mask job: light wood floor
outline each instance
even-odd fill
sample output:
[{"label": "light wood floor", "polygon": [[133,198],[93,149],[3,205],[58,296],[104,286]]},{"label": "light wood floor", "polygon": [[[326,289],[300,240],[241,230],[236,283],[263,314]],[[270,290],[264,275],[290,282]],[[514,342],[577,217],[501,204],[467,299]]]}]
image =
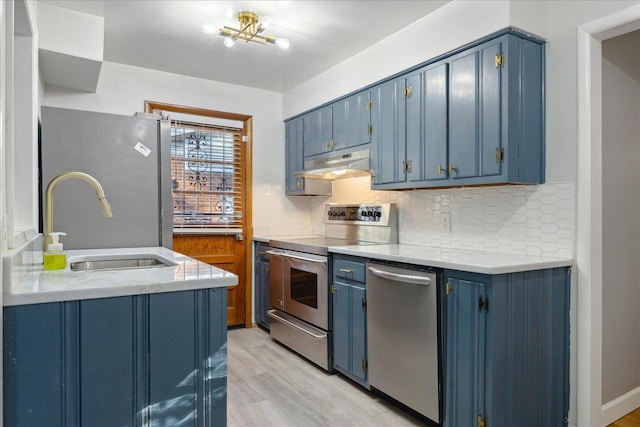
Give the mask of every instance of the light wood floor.
[{"label": "light wood floor", "polygon": [[626,416],[618,420],[608,427],[640,427],[640,407],[634,411]]},{"label": "light wood floor", "polygon": [[426,425],[389,403],[339,375],[330,375],[271,339],[268,333],[259,328],[246,329],[231,329],[228,333],[228,426],[273,426],[284,427],[305,426],[421,426]]}]

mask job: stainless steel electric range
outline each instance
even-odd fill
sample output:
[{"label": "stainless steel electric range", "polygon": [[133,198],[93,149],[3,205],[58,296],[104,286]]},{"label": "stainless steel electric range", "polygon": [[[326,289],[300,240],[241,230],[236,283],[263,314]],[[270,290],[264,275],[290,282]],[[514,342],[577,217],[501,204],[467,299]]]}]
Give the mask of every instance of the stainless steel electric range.
[{"label": "stainless steel electric range", "polygon": [[397,243],[398,234],[397,210],[394,204],[326,204],[324,210],[325,235],[308,238],[275,239],[270,241],[270,302],[271,308],[267,313],[271,320],[270,325],[271,337],[287,346],[326,370],[331,371],[331,333],[329,283],[332,276],[329,247]]}]

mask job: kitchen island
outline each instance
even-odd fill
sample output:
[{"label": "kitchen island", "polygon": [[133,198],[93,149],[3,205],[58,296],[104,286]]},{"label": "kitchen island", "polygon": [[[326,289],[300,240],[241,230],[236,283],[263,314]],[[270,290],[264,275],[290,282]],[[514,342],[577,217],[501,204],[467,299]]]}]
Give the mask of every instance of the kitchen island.
[{"label": "kitchen island", "polygon": [[[226,287],[237,285],[237,276],[164,248],[123,249],[67,251],[67,269],[45,272],[37,262],[38,250],[26,251],[5,259],[3,323],[4,343],[4,424],[15,426],[45,425],[50,426],[86,425],[93,426],[142,425],[226,426],[227,370],[226,336],[227,332]],[[69,267],[72,262],[106,256],[158,258],[169,264],[161,267],[112,270],[72,271]]]}]

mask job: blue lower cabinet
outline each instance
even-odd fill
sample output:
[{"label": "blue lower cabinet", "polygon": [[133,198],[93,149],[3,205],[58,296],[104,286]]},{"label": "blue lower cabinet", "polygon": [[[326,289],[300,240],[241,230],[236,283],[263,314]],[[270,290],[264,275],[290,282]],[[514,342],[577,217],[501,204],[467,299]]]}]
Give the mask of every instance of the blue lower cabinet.
[{"label": "blue lower cabinet", "polygon": [[344,256],[334,255],[333,260],[332,308],[333,342],[333,366],[335,370],[341,373],[363,386],[369,389],[368,373],[366,306],[365,261],[359,258]]},{"label": "blue lower cabinet", "polygon": [[26,426],[142,426],[167,425],[205,427],[226,425],[227,354],[226,349],[226,288],[221,291],[211,289],[8,307],[4,307],[4,425],[17,427]]},{"label": "blue lower cabinet", "polygon": [[444,425],[448,427],[475,427],[479,425],[536,427],[540,426],[559,427],[567,425],[569,397],[569,268],[557,268],[491,276],[449,270],[445,271],[444,292],[445,296],[444,401],[445,412]]}]

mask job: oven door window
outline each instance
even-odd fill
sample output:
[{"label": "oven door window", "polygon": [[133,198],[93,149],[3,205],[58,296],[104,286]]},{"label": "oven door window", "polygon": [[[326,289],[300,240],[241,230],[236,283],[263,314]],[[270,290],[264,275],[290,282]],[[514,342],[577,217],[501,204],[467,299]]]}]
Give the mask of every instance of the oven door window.
[{"label": "oven door window", "polygon": [[290,299],[306,306],[316,309],[318,308],[318,275],[312,272],[300,270],[296,268],[290,268]]}]

